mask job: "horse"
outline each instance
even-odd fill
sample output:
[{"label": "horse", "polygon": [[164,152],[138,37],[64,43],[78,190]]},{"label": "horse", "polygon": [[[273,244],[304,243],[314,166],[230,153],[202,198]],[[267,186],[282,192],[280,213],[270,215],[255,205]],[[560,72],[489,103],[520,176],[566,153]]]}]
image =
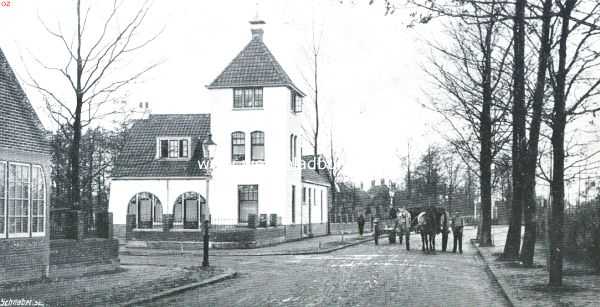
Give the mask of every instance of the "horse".
[{"label": "horse", "polygon": [[421,212],[417,217],[418,228],[421,235],[422,243],[422,250],[426,253],[435,251],[435,238],[437,230],[434,214],[430,210],[426,210],[428,211]]},{"label": "horse", "polygon": [[397,215],[397,228],[399,236],[400,244],[402,244],[403,236],[407,237],[406,238],[406,249],[410,251],[410,237],[411,219],[411,215],[409,211],[403,208],[398,210]]}]

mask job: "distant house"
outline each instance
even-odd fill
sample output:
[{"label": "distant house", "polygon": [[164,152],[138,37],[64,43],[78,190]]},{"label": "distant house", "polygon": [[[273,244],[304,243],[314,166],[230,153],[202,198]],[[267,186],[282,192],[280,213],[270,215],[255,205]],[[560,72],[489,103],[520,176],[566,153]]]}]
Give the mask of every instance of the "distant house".
[{"label": "distant house", "polygon": [[[251,225],[250,218],[268,217],[269,224],[297,225],[298,236],[312,231],[313,235],[325,234],[328,215],[329,184],[326,178],[311,170],[303,169],[301,161],[303,130],[301,125],[302,99],[305,95],[293,82],[264,43],[262,21],[252,21],[251,40],[242,50],[207,87],[211,93],[211,114],[156,114],[134,123],[123,152],[119,157],[113,172],[109,208],[114,214],[114,222],[126,230],[128,238],[132,240],[198,240],[199,222],[209,219],[213,225],[228,225],[240,229]],[[210,153],[211,161],[209,168],[202,145],[209,136],[217,145],[216,151]],[[286,240],[293,231],[282,232]]]},{"label": "distant house", "polygon": [[30,103],[14,74],[4,54],[0,48],[0,283],[36,279],[47,275],[49,268],[49,230],[48,223],[50,168],[51,157],[49,144],[46,139],[45,131]]}]

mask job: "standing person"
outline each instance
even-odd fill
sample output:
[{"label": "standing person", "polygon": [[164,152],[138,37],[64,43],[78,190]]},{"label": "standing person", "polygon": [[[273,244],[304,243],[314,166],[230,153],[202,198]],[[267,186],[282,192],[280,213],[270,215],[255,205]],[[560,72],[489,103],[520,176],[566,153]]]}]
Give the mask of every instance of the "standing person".
[{"label": "standing person", "polygon": [[[394,244],[396,241],[396,233],[398,225],[397,216],[397,210],[390,204],[389,208],[388,217],[389,221],[385,222],[388,226],[392,225],[393,229],[390,233],[389,236],[389,240],[390,244]],[[382,225],[383,228],[386,225]]]},{"label": "standing person", "polygon": [[364,215],[361,212],[357,220],[358,226],[359,235],[362,239],[364,231],[365,219]]},{"label": "standing person", "polygon": [[445,210],[444,209],[440,217],[440,227],[442,234],[442,250],[444,253],[447,249],[448,235],[450,231],[450,228],[449,213]]},{"label": "standing person", "polygon": [[452,229],[454,242],[453,243],[453,253],[456,253],[457,245],[458,245],[459,252],[462,254],[462,237],[463,233],[464,221],[462,217],[457,215],[456,213],[452,219]]},{"label": "standing person", "polygon": [[374,239],[375,245],[378,245],[378,242],[380,231],[379,219],[377,218],[375,218],[373,222],[374,222],[373,229],[374,235]]},{"label": "standing person", "polygon": [[404,207],[403,208],[399,210],[398,218],[398,222],[400,231],[399,236],[400,244],[402,244],[403,238],[403,236],[405,236],[406,244],[406,249],[410,251],[410,231],[411,215],[409,211]]},{"label": "standing person", "polygon": [[389,219],[396,219],[397,215],[397,210],[392,206],[394,205],[390,205],[389,208]]}]

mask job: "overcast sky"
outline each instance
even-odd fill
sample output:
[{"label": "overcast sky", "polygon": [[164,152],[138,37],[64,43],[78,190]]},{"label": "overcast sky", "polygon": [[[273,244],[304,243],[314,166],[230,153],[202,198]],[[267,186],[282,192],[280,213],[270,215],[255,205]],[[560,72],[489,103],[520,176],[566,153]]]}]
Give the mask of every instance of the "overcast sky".
[{"label": "overcast sky", "polygon": [[[304,79],[313,72],[308,52],[312,45],[313,28],[320,39],[320,97],[323,121],[321,148],[328,147],[330,130],[334,136],[334,146],[343,152],[345,174],[355,180],[368,182],[372,179],[386,178],[399,179],[404,169],[396,153],[406,154],[407,144],[410,140],[414,158],[430,143],[439,140],[431,128],[439,123],[438,117],[421,107],[427,98],[422,93],[428,84],[420,68],[429,53],[423,40],[440,36],[442,29],[437,23],[407,29],[408,17],[401,13],[387,17],[380,5],[369,6],[366,1],[350,1],[259,0],[258,13],[266,22],[264,41],[298,86],[306,92],[311,92]],[[140,67],[159,61],[163,63],[127,89],[129,103],[135,105],[141,101],[149,101],[153,113],[186,113],[207,112],[212,93],[205,88],[250,40],[249,22],[257,12],[256,1],[157,1],[153,4],[142,34],[149,37],[165,28],[158,39],[120,68],[120,72],[127,74]],[[75,15],[72,1],[12,0],[11,7],[0,7],[0,45],[21,80],[28,80],[27,69],[41,82],[51,87],[66,88],[55,75],[42,71],[32,58],[36,57],[45,63],[60,65],[65,61],[65,50],[59,41],[49,36],[40,22],[39,17],[51,28],[73,34]],[[28,95],[46,126],[51,127],[38,93],[30,87],[25,86]],[[97,26],[105,18],[107,1],[97,1],[93,6],[89,23]],[[128,0],[119,15],[121,23],[134,12],[139,2]],[[309,97],[305,102],[307,120],[311,114],[311,101]]]}]

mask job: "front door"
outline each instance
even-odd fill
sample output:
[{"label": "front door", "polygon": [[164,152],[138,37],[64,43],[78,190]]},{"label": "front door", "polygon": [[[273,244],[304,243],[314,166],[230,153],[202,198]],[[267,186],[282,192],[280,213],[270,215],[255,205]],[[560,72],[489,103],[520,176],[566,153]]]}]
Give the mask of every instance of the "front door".
[{"label": "front door", "polygon": [[184,228],[187,229],[197,229],[199,224],[198,223],[198,200],[196,199],[188,199],[190,200],[185,200],[185,204],[184,206],[185,210],[184,219]]}]

